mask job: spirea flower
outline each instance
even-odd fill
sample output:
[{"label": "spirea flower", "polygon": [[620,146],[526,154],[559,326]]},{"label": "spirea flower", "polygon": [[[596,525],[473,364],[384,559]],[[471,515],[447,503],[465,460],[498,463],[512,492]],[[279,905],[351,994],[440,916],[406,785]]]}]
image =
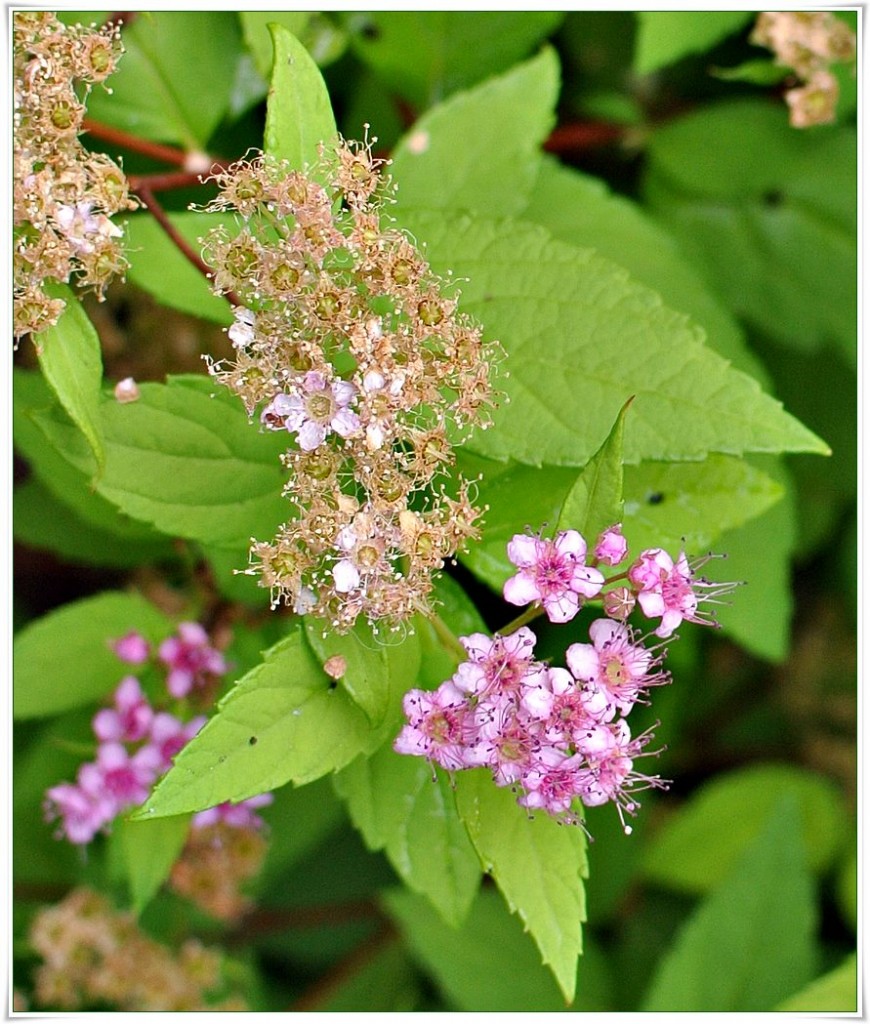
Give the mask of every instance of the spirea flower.
[{"label": "spirea flower", "polygon": [[435,275],[412,241],[394,226],[384,211],[392,190],[369,146],[341,142],[334,153],[324,152],[320,164],[303,173],[262,154],[239,162],[216,176],[219,194],[208,209],[234,212],[241,227],[235,234],[217,228],[202,241],[217,293],[232,293],[240,303],[228,333],[235,352],[233,360],[209,365],[213,377],[236,393],[262,429],[287,433],[285,494],[292,509],[274,539],[252,543],[249,572],[272,591],[273,601],[324,618],[332,629],[345,632],[361,616],[392,629],[430,606],[435,574],[478,531],[472,484],[454,472],[454,447],[476,427],[486,427],[494,400],[491,379],[501,352],[497,342],[484,342],[479,326],[459,312],[456,290]]},{"label": "spirea flower", "polygon": [[167,679],[167,687],[171,695],[178,698],[184,697],[196,687],[204,686],[210,677],[218,676],[226,672],[226,664],[221,653],[211,647],[208,635],[199,623],[184,622],[179,625],[177,634],[163,641],[158,650],[159,659],[170,669]]},{"label": "spirea flower", "polygon": [[518,573],[507,580],[503,590],[505,601],[522,606],[539,600],[551,622],[567,622],[576,615],[583,599],[597,596],[605,579],[599,570],[586,565],[586,542],[580,533],[574,530],[561,531],[554,540],[516,534],[507,546],[508,559],[520,569]]},{"label": "spirea flower", "polygon": [[94,291],[100,299],[110,279],[124,274],[128,265],[121,248],[122,231],[112,216],[136,208],[121,168],[105,155],[88,153],[79,140],[88,92],[112,73],[122,52],[118,29],[110,24],[97,29],[63,25],[52,13],[19,11],[13,15],[14,121],[13,301],[15,338],[39,332],[57,322],[64,308],[65,301],[51,294],[51,283],[69,282]]}]

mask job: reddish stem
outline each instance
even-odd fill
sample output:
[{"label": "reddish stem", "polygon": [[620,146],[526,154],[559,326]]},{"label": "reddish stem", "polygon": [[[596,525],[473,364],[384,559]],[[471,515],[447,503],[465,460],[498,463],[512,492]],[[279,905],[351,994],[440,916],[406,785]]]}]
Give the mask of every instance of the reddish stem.
[{"label": "reddish stem", "polygon": [[[174,227],[165,211],[147,185],[140,185],[136,193],[145,206],[158,222],[172,242],[194,267],[208,279],[211,273],[208,266]],[[232,305],[237,306],[242,304],[234,292],[225,292],[226,297]]]},{"label": "reddish stem", "polygon": [[589,121],[569,123],[557,126],[545,142],[544,149],[552,153],[561,154],[594,149],[609,145],[622,139],[624,132],[623,126],[610,123]]},{"label": "reddish stem", "polygon": [[181,167],[185,167],[189,155],[182,149],[152,142],[85,116],[82,128],[94,137],[148,157]]},{"label": "reddish stem", "polygon": [[[151,192],[166,191],[199,185],[203,183],[203,176],[200,172],[179,171],[171,172],[128,176],[128,181],[134,192],[144,188]],[[222,169],[228,165],[221,161],[215,161],[211,169]]]},{"label": "reddish stem", "polygon": [[339,925],[360,920],[383,921],[382,916],[373,903],[361,900],[339,904],[294,908],[279,910],[266,908],[255,910],[244,918],[225,940],[227,946],[236,946],[250,943],[253,937],[279,933],[292,929],[300,929]]}]

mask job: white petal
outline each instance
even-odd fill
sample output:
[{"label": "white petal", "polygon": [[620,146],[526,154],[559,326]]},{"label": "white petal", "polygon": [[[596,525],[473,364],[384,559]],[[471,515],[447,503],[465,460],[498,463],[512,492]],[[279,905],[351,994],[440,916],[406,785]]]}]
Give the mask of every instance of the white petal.
[{"label": "white petal", "polygon": [[[297,439],[301,449],[305,451],[310,451],[316,449],[323,441],[326,435],[326,429],[323,425],[311,420],[307,420],[298,430]],[[290,427],[288,423],[288,429],[295,429]]]},{"label": "white petal", "polygon": [[336,564],[332,570],[335,589],[338,593],[347,593],[358,587],[360,580],[360,575],[358,571],[351,561],[344,559]]}]

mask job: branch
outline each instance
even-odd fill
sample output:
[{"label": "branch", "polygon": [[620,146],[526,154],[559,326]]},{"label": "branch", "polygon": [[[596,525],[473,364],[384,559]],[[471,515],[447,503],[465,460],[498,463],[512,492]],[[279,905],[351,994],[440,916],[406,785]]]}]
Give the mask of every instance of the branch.
[{"label": "branch", "polygon": [[544,149],[549,152],[557,154],[573,153],[607,146],[620,141],[626,135],[624,126],[611,123],[590,121],[569,123],[557,126],[545,142]]},{"label": "branch", "polygon": [[190,154],[179,148],[152,142],[90,118],[85,117],[82,123],[82,128],[94,137],[121,147],[133,152],[167,163],[188,169]]}]

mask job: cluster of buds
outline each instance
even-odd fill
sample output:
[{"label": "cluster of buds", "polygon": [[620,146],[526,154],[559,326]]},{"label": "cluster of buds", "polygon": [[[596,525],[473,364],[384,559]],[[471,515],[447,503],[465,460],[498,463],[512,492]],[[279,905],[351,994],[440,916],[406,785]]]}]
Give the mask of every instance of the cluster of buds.
[{"label": "cluster of buds", "polygon": [[795,127],[802,128],[831,122],[835,119],[839,88],[837,79],[830,69],[832,64],[853,61],[856,53],[856,39],[851,29],[831,12],[762,12],[758,18],[749,40],[773,51],[777,64],[792,69],[802,83],[787,90],[785,96],[790,112],[790,122]]},{"label": "cluster of buds", "polygon": [[[492,638],[479,633],[459,638],[468,656],[451,678],[433,691],[410,690],[402,704],[407,722],[393,745],[396,752],[424,757],[448,771],[487,766],[496,784],[519,789],[518,804],[532,810],[542,809],[565,823],[582,823],[574,802],[589,807],[614,802],[627,834],[626,815],[633,816],[639,807],[637,793],[650,787],[667,788],[661,777],[637,772],[634,764],[652,738],[649,730],[633,738],[626,719],[636,703],[646,703],[650,688],[670,682],[670,675],[660,669],[666,653],[661,642],[684,620],[714,624],[699,606],[730,591],[735,585],[713,583],[698,576],[682,552],[675,562],[663,549],[645,549],[626,569],[606,578],[602,570],[628,562],[628,546],[618,523],[599,535],[592,558],[587,564],[587,544],[579,532],[567,529],[553,539],[516,535],[508,545],[508,556],[519,571],[504,584],[504,598],[512,604],[533,606],[510,628]],[[587,642],[569,644],[565,653],[566,669],[534,659],[535,635],[523,622],[542,612],[554,623],[571,621],[585,602],[599,599],[606,615],[591,622]],[[652,645],[625,621],[636,604],[647,617],[660,619]]]},{"label": "cluster of buds", "polygon": [[391,193],[369,145],[340,143],[334,156],[323,153],[322,164],[303,174],[263,155],[238,163],[216,176],[221,193],[208,209],[234,211],[243,223],[237,234],[218,228],[203,241],[216,292],[233,295],[238,302],[229,336],[236,352],[233,361],[209,365],[212,375],[238,395],[263,428],[287,435],[287,449],[281,460],[290,474],[285,491],[293,513],[270,542],[252,541],[250,573],[272,591],[273,605],[284,602],[300,613],[313,612],[339,632],[350,628],[359,616],[394,627],[416,613],[428,611],[434,575],[477,531],[470,481],[453,477],[454,447],[474,427],[487,425],[492,396],[490,378],[501,347],[482,339],[480,328],[457,310],[457,298],[433,272],[407,236],[393,226],[382,210]]},{"label": "cluster of buds", "polygon": [[195,940],[187,940],[175,951],[153,940],[140,929],[132,914],[115,910],[106,898],[86,888],[74,889],[60,904],[42,909],[34,918],[29,931],[29,943],[44,961],[35,970],[34,1001],[45,1010],[78,1010],[109,1006],[122,1011],[156,1011],[247,1010],[246,1002],[237,995],[222,995],[222,958],[219,952],[205,947]]},{"label": "cluster of buds", "polygon": [[[166,710],[155,708],[148,699],[136,674],[125,675],[114,692],[112,706],[98,710],[91,723],[97,746],[96,760],[80,765],[75,783],[64,782],[47,789],[45,807],[47,820],[59,820],[58,836],[80,846],[89,843],[100,831],[106,831],[118,816],[144,802],[156,780],[170,768],[174,757],[206,722],[202,714],[185,721]],[[227,668],[222,655],[210,646],[206,631],[196,623],[181,623],[176,634],[163,641],[153,658],[149,641],[134,631],[111,644],[120,661],[132,666],[146,667],[153,662],[164,672],[167,691],[176,700],[210,692]]]},{"label": "cluster of buds", "polygon": [[69,282],[95,290],[100,297],[111,279],[126,272],[127,264],[120,247],[121,229],[110,219],[115,213],[135,208],[123,171],[108,156],[88,153],[79,141],[89,89],[102,82],[114,71],[122,51],[117,28],[109,24],[99,29],[66,26],[48,11],[17,11],[13,16],[14,108],[14,331],[16,338],[45,329],[57,322],[65,303],[45,289],[46,281]]}]

